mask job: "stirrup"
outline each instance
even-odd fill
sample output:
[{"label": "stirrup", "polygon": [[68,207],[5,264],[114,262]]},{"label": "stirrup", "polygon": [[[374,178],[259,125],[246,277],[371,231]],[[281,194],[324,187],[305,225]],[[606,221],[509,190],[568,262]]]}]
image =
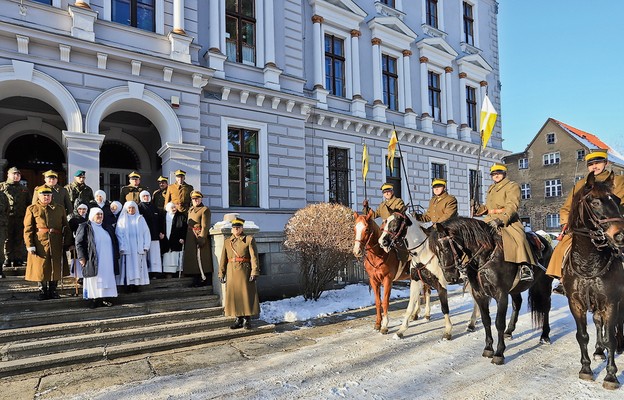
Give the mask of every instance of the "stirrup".
[{"label": "stirrup", "polygon": [[527,265],[523,263],[520,267],[520,281],[528,282],[533,281],[533,272],[531,268]]}]

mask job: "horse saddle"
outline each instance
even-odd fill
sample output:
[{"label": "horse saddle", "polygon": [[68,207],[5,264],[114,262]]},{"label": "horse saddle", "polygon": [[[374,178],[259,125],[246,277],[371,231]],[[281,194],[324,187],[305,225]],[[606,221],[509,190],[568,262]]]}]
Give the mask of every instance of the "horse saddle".
[{"label": "horse saddle", "polygon": [[532,231],[529,231],[524,233],[529,244],[537,258],[542,259],[542,254],[546,247],[540,238],[539,235]]}]

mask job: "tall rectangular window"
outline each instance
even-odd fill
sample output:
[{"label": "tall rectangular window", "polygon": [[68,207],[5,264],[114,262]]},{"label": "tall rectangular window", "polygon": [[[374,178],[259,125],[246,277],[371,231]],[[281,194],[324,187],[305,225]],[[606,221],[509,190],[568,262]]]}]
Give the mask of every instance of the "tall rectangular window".
[{"label": "tall rectangular window", "polygon": [[325,37],[325,66],[326,88],[333,95],[344,97],[345,95],[345,63],[344,40],[334,36],[326,34]]},{"label": "tall rectangular window", "polygon": [[473,131],[477,131],[477,108],[476,89],[470,86],[466,86],[466,98],[467,120],[467,124]]},{"label": "tall rectangular window", "polygon": [[473,6],[467,2],[463,2],[463,20],[464,38],[464,42],[471,45],[474,45],[474,25]]},{"label": "tall rectangular window", "polygon": [[437,28],[438,28],[438,0],[426,0],[426,23],[432,27]]},{"label": "tall rectangular window", "polygon": [[446,174],[447,176],[446,169],[446,165],[444,164],[432,162],[431,165],[431,176],[432,180],[437,178],[446,180]]},{"label": "tall rectangular window", "polygon": [[545,183],[545,197],[549,198],[550,197],[560,197],[562,194],[562,187],[561,180],[559,179],[554,179],[552,180],[546,180]]},{"label": "tall rectangular window", "polygon": [[482,187],[482,180],[480,171],[471,169],[469,171],[469,191],[471,200],[475,199],[479,204],[483,204],[482,197],[482,192],[480,188]]},{"label": "tall rectangular window", "polygon": [[549,228],[554,228],[559,229],[560,227],[560,215],[557,213],[551,213],[546,215],[546,227]]},{"label": "tall rectangular window", "polygon": [[112,21],[130,26],[139,28],[148,31],[155,32],[155,0],[112,0]]},{"label": "tall rectangular window", "polygon": [[389,109],[397,111],[398,107],[398,82],[397,59],[384,54],[382,57],[382,72],[384,104],[386,104]]},{"label": "tall rectangular window", "polygon": [[240,128],[228,128],[228,171],[229,193],[229,206],[252,207],[259,207],[259,162],[258,139],[258,131]]},{"label": "tall rectangular window", "polygon": [[401,198],[401,160],[398,156],[393,159],[393,169],[391,170],[388,166],[387,159],[386,155],[386,182],[393,184],[395,196]]},{"label": "tall rectangular window", "polygon": [[441,121],[441,97],[440,74],[430,71],[428,73],[428,87],[429,103],[431,107],[431,116],[437,121]]},{"label": "tall rectangular window", "polygon": [[521,199],[525,200],[531,198],[531,187],[529,183],[522,183],[521,186]]},{"label": "tall rectangular window", "polygon": [[350,162],[348,149],[333,147],[328,147],[328,164],[329,186],[329,202],[341,204],[347,207],[351,207],[350,198],[350,171],[349,166]]},{"label": "tall rectangular window", "polygon": [[231,61],[251,65],[255,65],[256,57],[255,51],[256,47],[256,34],[255,29],[256,25],[255,12],[255,0],[226,0],[226,49],[227,59]]}]

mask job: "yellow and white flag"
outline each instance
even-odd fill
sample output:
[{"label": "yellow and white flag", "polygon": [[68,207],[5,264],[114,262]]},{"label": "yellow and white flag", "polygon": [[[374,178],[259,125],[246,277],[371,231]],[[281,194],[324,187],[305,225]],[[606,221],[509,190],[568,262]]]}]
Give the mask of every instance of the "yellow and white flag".
[{"label": "yellow and white flag", "polygon": [[395,153],[398,140],[396,132],[396,130],[393,130],[392,133],[388,146],[387,166],[389,167],[392,172],[393,172],[394,162]]},{"label": "yellow and white flag", "polygon": [[369,159],[368,152],[366,144],[365,143],[363,147],[362,164],[362,173],[363,181],[365,182],[369,167]]},{"label": "yellow and white flag", "polygon": [[495,125],[496,120],[498,115],[487,95],[485,95],[482,106],[480,116],[480,124],[482,143],[483,148],[485,148],[490,138]]}]

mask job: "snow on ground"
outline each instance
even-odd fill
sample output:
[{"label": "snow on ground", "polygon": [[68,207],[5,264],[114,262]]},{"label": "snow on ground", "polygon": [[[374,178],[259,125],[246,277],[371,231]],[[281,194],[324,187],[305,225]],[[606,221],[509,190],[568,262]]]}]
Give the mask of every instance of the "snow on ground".
[{"label": "snow on ground", "polygon": [[[112,388],[96,394],[89,394],[88,398],[104,400],[126,398],[139,400],[240,398],[265,399],[501,399],[623,399],[624,389],[609,392],[601,387],[605,372],[605,362],[592,362],[596,382],[578,380],[580,353],[575,337],[575,327],[564,296],[553,295],[553,309],[550,313],[552,345],[538,345],[540,332],[532,329],[525,301],[513,340],[507,340],[506,365],[497,366],[481,356],[484,345],[484,328],[479,324],[475,333],[467,333],[465,328],[472,309],[471,297],[463,294],[454,286],[449,300],[454,328],[452,341],[442,341],[443,322],[438,302],[434,303],[431,321],[420,320],[412,323],[403,340],[393,338],[402,317],[402,311],[391,312],[390,335],[382,335],[372,330],[375,316],[370,313],[322,327],[313,320],[299,324],[298,330],[278,333],[255,345],[265,346],[292,338],[294,333],[311,344],[293,349],[276,350],[180,375],[166,376]],[[338,291],[325,293],[318,302],[305,302],[300,298],[262,304],[262,318],[276,322],[282,320],[300,320],[373,303],[366,286],[357,285]],[[590,355],[595,341],[595,330],[590,322]],[[615,361],[624,369],[624,357],[618,356]],[[324,328],[332,328],[331,333],[314,335]],[[617,377],[624,383],[624,375],[620,372]]]}]

